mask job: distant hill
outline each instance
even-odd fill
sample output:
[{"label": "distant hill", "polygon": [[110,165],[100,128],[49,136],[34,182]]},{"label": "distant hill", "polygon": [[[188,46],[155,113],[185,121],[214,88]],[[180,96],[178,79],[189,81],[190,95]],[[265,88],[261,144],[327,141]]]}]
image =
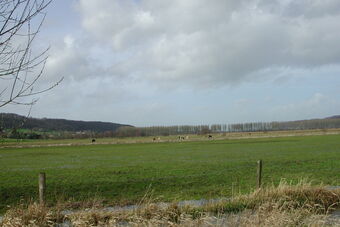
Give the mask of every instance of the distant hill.
[{"label": "distant hill", "polygon": [[45,131],[71,131],[69,132],[86,131],[100,132],[111,131],[115,131],[119,128],[123,126],[131,126],[122,124],[108,122],[92,121],[80,121],[61,119],[53,119],[43,118],[41,119],[37,118],[27,117],[11,113],[0,113],[0,127],[3,129],[21,128],[22,129],[31,129]]},{"label": "distant hill", "polygon": [[327,119],[340,119],[340,115],[335,115],[330,117],[324,118]]}]

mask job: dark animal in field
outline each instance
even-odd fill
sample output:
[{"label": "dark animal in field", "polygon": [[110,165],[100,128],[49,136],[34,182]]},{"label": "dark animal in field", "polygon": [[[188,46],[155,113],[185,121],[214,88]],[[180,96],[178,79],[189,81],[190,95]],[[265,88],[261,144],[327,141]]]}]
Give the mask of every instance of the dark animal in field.
[{"label": "dark animal in field", "polygon": [[212,135],[208,135],[208,138],[211,139],[214,137]]},{"label": "dark animal in field", "polygon": [[156,141],[156,138],[154,136],[153,141]]},{"label": "dark animal in field", "polygon": [[92,139],[92,143],[95,143],[97,141],[94,139]]}]

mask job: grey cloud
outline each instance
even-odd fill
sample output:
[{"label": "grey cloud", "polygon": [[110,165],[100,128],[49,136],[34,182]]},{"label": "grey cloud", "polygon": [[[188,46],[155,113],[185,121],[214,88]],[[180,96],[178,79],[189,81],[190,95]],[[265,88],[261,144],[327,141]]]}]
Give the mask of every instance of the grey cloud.
[{"label": "grey cloud", "polygon": [[291,2],[285,9],[285,13],[289,16],[302,16],[310,18],[314,18],[327,16],[331,16],[338,15],[340,12],[340,6],[339,1],[335,0],[303,0],[299,1],[291,1]]},{"label": "grey cloud", "polygon": [[293,0],[259,0],[257,4],[257,8],[262,11],[278,15],[289,18],[292,17],[294,18],[297,17],[314,18],[328,16],[333,16],[339,14],[340,10],[340,6],[339,1],[335,0],[301,0],[297,1]]}]

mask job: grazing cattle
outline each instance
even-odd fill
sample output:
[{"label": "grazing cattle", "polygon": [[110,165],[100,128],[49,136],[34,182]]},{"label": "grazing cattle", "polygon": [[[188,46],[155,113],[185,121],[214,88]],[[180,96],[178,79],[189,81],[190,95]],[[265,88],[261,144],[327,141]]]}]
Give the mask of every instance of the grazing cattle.
[{"label": "grazing cattle", "polygon": [[156,141],[156,138],[154,136],[153,141]]},{"label": "grazing cattle", "polygon": [[212,135],[208,135],[208,138],[211,139],[214,137]]},{"label": "grazing cattle", "polygon": [[92,139],[92,143],[96,142],[96,140],[94,139]]},{"label": "grazing cattle", "polygon": [[178,136],[178,139],[181,140],[185,140],[185,137],[183,136]]}]

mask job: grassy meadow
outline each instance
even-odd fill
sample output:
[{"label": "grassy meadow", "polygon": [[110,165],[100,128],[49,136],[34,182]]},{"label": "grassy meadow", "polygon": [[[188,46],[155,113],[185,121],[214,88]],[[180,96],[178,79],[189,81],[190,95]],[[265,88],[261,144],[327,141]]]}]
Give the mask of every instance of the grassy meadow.
[{"label": "grassy meadow", "polygon": [[[236,193],[244,193],[249,192],[256,187],[256,161],[262,159],[264,163],[263,175],[265,184],[276,184],[283,178],[295,182],[302,178],[307,178],[317,183],[321,182],[331,185],[340,185],[340,135],[316,135],[312,136],[297,136],[264,138],[225,139],[213,140],[153,143],[99,144],[91,145],[19,147],[0,147],[0,210],[4,211],[10,205],[25,201],[31,198],[36,199],[38,189],[37,184],[39,172],[46,172],[48,200],[51,202],[62,199],[78,201],[88,200],[94,197],[106,200],[107,204],[126,204],[139,202],[146,193],[156,200],[168,201],[205,198],[228,197]],[[13,141],[6,141],[2,144],[13,143]]]}]

